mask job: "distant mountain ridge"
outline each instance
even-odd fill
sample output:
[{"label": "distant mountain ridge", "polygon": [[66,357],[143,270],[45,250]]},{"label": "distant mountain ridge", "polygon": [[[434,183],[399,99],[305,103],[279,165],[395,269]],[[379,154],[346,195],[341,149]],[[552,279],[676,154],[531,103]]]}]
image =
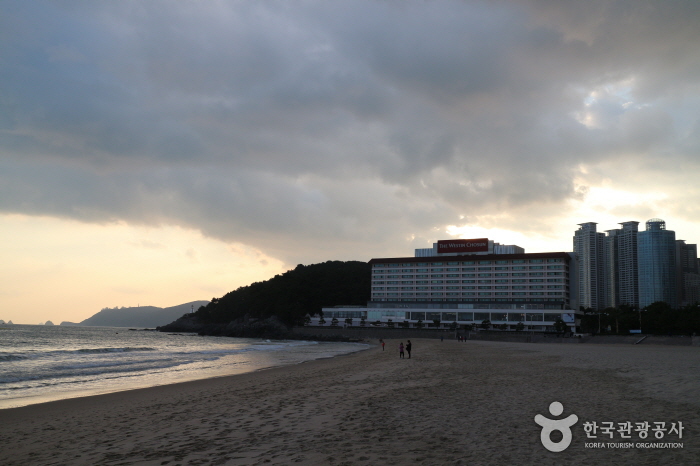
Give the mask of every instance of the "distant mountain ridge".
[{"label": "distant mountain ridge", "polygon": [[152,328],[167,324],[181,317],[186,313],[190,313],[193,307],[196,312],[200,306],[206,306],[210,301],[194,301],[170,307],[164,308],[152,306],[145,306],[122,308],[108,309],[103,309],[91,317],[77,324],[62,321],[61,325],[97,326],[116,327],[129,327]]}]

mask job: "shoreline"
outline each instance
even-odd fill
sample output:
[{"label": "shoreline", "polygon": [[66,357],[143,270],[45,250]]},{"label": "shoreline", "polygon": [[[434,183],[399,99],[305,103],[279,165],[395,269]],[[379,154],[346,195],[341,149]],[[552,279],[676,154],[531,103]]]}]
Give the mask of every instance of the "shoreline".
[{"label": "shoreline", "polygon": [[[700,367],[699,351],[688,347],[632,347],[630,351],[618,352],[619,345],[573,345],[443,341],[414,339],[412,359],[398,359],[398,340],[386,340],[386,351],[375,345],[367,350],[259,371],[0,410],[0,463],[8,465],[35,464],[152,464],[303,465],[510,464],[517,462],[552,464],[610,463],[619,464],[698,464],[700,460],[700,380],[694,368]],[[634,448],[600,449],[586,448],[587,439],[582,426],[584,421],[649,421],[684,422],[683,439],[668,435],[662,440],[646,440],[684,443],[683,448],[656,450]],[[563,453],[551,453],[542,447],[534,415],[548,415],[547,408],[552,401],[562,402],[565,416],[574,412],[578,417],[571,446]],[[664,392],[673,385],[680,385],[688,389]],[[598,359],[607,354],[611,356],[601,364]]]},{"label": "shoreline", "polygon": [[19,398],[0,399],[0,412],[7,410],[16,409],[59,402],[68,400],[81,399],[118,393],[149,389],[200,381],[229,377],[233,377],[256,372],[289,366],[293,366],[324,359],[331,359],[344,356],[371,349],[372,343],[364,342],[369,348],[362,348],[351,352],[295,362],[280,362],[267,366],[251,368],[239,368],[232,372],[213,375],[206,375],[196,378],[185,378],[181,380],[175,379],[173,381],[158,383],[151,385],[139,386],[135,383],[133,387],[112,389],[98,388],[90,390],[77,390],[73,392],[61,392],[61,394],[49,395],[37,395]]}]

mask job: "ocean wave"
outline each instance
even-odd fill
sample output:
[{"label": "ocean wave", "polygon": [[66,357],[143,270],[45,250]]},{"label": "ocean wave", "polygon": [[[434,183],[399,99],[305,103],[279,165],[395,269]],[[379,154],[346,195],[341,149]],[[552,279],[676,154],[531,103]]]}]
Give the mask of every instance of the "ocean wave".
[{"label": "ocean wave", "polygon": [[65,350],[42,351],[30,350],[24,353],[8,353],[5,355],[0,355],[0,361],[26,360],[31,359],[60,357],[74,355],[104,354],[117,353],[144,352],[149,352],[158,351],[158,348],[146,347],[110,347],[108,348],[89,348]]},{"label": "ocean wave", "polygon": [[3,353],[5,354],[0,354],[0,362],[4,362],[15,361],[24,360],[28,359],[28,356],[19,354],[7,353]]},{"label": "ocean wave", "polygon": [[173,361],[173,358],[162,357],[164,358],[150,359],[122,360],[98,361],[93,361],[59,366],[55,366],[54,370],[79,370],[86,369],[107,368],[120,366],[124,366],[147,365],[157,363],[169,363]]},{"label": "ocean wave", "polygon": [[63,352],[73,352],[81,354],[90,354],[113,353],[131,352],[152,351],[157,351],[157,348],[145,347],[117,347],[115,348],[103,348],[81,349]]}]

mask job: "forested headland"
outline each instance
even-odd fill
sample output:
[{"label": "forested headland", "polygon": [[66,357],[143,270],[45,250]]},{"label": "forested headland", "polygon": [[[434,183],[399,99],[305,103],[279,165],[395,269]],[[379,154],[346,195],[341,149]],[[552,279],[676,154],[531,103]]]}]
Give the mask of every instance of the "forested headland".
[{"label": "forested headland", "polygon": [[295,325],[303,325],[305,316],[320,313],[322,308],[340,305],[365,305],[370,297],[370,282],[371,270],[368,263],[356,261],[328,261],[323,263],[308,265],[299,265],[295,268],[268,280],[241,287],[218,298],[214,298],[205,306],[201,306],[195,313],[186,315],[171,324],[158,328],[162,331],[195,331],[203,334],[235,336],[262,336],[275,337],[284,335],[288,327]]}]

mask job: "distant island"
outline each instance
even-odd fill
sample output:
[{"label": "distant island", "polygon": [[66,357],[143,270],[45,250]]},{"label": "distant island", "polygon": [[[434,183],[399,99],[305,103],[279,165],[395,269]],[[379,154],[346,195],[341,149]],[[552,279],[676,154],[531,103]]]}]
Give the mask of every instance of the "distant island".
[{"label": "distant island", "polygon": [[294,269],[265,281],[241,287],[219,298],[214,298],[207,305],[199,307],[194,314],[186,315],[171,323],[157,328],[161,331],[176,331],[195,332],[207,335],[219,335],[239,337],[256,337],[281,338],[289,336],[289,327],[296,325],[303,325],[305,316],[320,313],[323,307],[329,307],[339,305],[365,305],[370,297],[370,266],[367,262],[351,261],[330,261],[322,263],[309,265],[299,265]]},{"label": "distant island", "polygon": [[66,322],[62,322],[60,326],[90,326],[123,327],[155,328],[170,322],[190,312],[208,304],[210,302],[201,300],[165,308],[150,306],[127,307],[117,308],[105,308],[100,311],[89,318],[79,323]]}]

